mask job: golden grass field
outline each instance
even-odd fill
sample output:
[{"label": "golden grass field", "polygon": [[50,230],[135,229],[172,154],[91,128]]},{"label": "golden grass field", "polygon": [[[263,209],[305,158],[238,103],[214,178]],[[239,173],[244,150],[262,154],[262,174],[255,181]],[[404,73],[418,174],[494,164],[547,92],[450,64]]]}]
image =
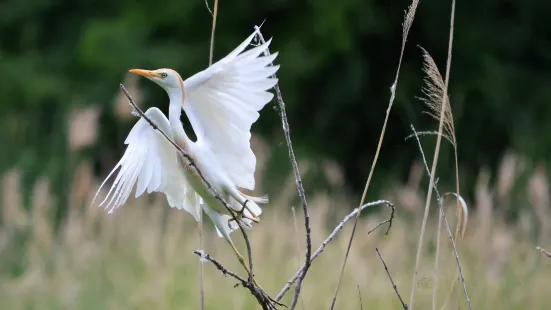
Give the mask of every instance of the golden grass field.
[{"label": "golden grass field", "polygon": [[[24,211],[21,194],[21,174],[14,169],[3,177],[2,224],[0,228],[0,309],[199,309],[198,272],[199,258],[191,252],[198,248],[197,223],[188,214],[168,207],[165,197],[158,194],[131,200],[113,215],[100,208],[89,206],[100,180],[94,178],[90,164],[84,161],[76,170],[72,187],[71,207],[56,236],[52,219],[55,198],[50,191],[47,179],[39,180],[32,191],[32,210]],[[469,202],[470,218],[465,239],[459,242],[460,256],[473,309],[547,309],[550,302],[551,261],[536,250],[536,245],[550,248],[550,223],[547,179],[540,169],[533,171],[525,191],[525,210],[517,224],[506,224],[500,215],[507,212],[518,164],[512,155],[504,159],[496,180],[489,185],[486,173],[482,172],[476,187],[475,201]],[[384,236],[385,226],[368,236],[367,232],[388,216],[389,210],[381,206],[381,212],[361,217],[335,309],[361,309],[359,295],[364,309],[402,309],[375,250],[377,244],[404,299],[408,303],[412,285],[411,281],[424,198],[425,181],[421,182],[420,166],[415,164],[407,184],[394,184],[383,197],[396,204],[396,217],[388,236]],[[261,223],[249,231],[257,281],[274,297],[296,271],[304,256],[303,212],[297,208],[295,225],[291,204],[296,195],[293,178],[289,178],[279,195],[271,194],[272,200],[263,213]],[[352,225],[350,221],[314,263],[304,283],[301,298],[305,309],[329,309]],[[260,309],[253,297],[230,277],[225,277],[209,263],[205,263],[205,309]],[[357,202],[329,196],[323,192],[309,193],[314,250]],[[438,309],[457,309],[458,299],[462,309],[467,309],[462,291],[455,289],[449,294],[452,281],[456,276],[455,261],[447,234],[443,229],[441,238],[442,250],[438,280]],[[428,224],[426,243],[416,287],[415,309],[430,309],[435,278],[433,272],[437,217],[432,216]],[[216,235],[209,222],[205,228],[205,251],[221,261],[226,267],[244,275],[227,244]],[[246,252],[239,232],[232,234],[242,252]],[[453,204],[448,203],[450,225],[455,228]],[[289,303],[293,292],[292,288],[282,301]]]}]

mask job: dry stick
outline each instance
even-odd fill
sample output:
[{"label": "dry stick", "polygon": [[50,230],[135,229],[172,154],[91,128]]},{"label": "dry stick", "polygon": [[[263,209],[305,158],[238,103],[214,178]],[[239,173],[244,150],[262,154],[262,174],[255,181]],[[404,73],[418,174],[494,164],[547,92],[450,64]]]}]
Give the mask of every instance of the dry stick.
[{"label": "dry stick", "polygon": [[[293,218],[295,229],[295,233],[298,237],[299,234],[297,221],[295,208],[293,205],[292,210]],[[299,238],[296,239],[297,247],[297,261],[299,267],[300,265],[300,260],[301,262],[300,255],[300,242]],[[301,299],[302,309],[304,309],[304,301],[305,300]]]},{"label": "dry stick", "polygon": [[[332,241],[336,235],[344,226],[344,224],[354,217],[358,213],[366,208],[381,205],[385,205],[391,208],[391,213],[389,219],[385,220],[380,223],[374,228],[369,231],[368,235],[384,224],[389,222],[389,225],[385,234],[386,235],[389,231],[392,225],[392,222],[394,218],[395,207],[390,201],[384,200],[380,200],[368,203],[358,208],[356,208],[349,214],[339,223],[328,237],[324,240],[320,246],[312,255],[310,259],[311,262],[319,255],[323,252],[328,243]],[[302,275],[307,265],[303,264],[295,274],[285,285],[275,298],[276,302],[280,300],[290,288],[293,283]]]},{"label": "dry stick", "polygon": [[[295,288],[295,293],[289,309],[293,310],[295,307],[299,297],[302,283],[311,264],[311,237],[310,220],[307,202],[300,173],[293,149],[290,134],[290,130],[286,114],[285,106],[279,86],[277,82],[274,87],[276,93],[276,97],[279,104],[281,120],[291,162],[295,176],[297,190],[303,209],[306,234],[306,243],[305,268],[300,277]],[[259,40],[262,44],[266,42],[263,37],[258,26],[255,26]],[[264,53],[266,57],[270,55],[269,49],[266,49]],[[271,78],[277,78],[275,72]]]},{"label": "dry stick", "polygon": [[[135,103],[123,84],[119,84],[121,89],[134,109],[138,113],[140,117],[146,120],[154,130],[160,132],[163,137],[176,148],[180,155],[188,161],[187,165],[195,170],[215,199],[219,200],[231,215],[233,220],[237,223],[239,223],[236,217],[235,213],[224,199],[212,186],[206,179],[203,174],[197,166],[193,158],[170,138],[150,119],[145,114]],[[242,225],[238,224],[238,226],[244,238],[248,254],[249,266],[250,273],[249,274],[249,281],[252,284],[248,287],[252,295],[256,297],[258,302],[262,305],[263,309],[275,308],[270,304],[266,305],[262,302],[266,299],[272,300],[261,288],[254,284],[251,279],[253,274],[252,253],[250,243],[247,235]],[[264,299],[259,298],[263,296]]]},{"label": "dry stick", "polygon": [[359,285],[357,285],[358,291],[359,300],[360,304],[360,310],[363,310],[363,305],[362,300],[361,293]]},{"label": "dry stick", "polygon": [[[275,309],[275,306],[269,306],[273,303],[284,306],[284,305],[276,302],[269,297],[258,292],[255,284],[247,279],[245,279],[228,269],[224,267],[221,263],[214,258],[207,254],[202,251],[194,250],[193,253],[197,255],[201,258],[209,261],[220,271],[226,276],[229,275],[239,281],[242,286],[250,290],[253,294],[257,299],[263,308],[264,309]],[[254,294],[259,294],[255,296]],[[259,301],[262,300],[262,303]]]},{"label": "dry stick", "polygon": [[[397,85],[407,37],[409,33],[409,30],[412,24],[419,0],[413,0],[406,14],[403,25],[403,29],[402,42],[398,65],[394,82],[391,87],[391,95],[385,118],[380,136],[375,155],[365,186],[360,203],[360,206],[364,203],[366,195],[378,158],[384,137],[391,109],[394,102],[396,89]],[[347,261],[359,218],[361,212],[358,212],[354,222],[353,228],[350,237],[345,255],[340,272],[337,284],[330,309],[333,310],[335,304]]]},{"label": "dry stick", "polygon": [[[460,261],[458,252],[446,217],[443,208],[443,197],[441,197],[435,183],[431,183],[431,189],[434,189],[435,194],[437,198],[439,206],[440,217],[444,222],[447,229],[448,235],[452,244],[453,248],[459,275],[462,283],[464,292],[469,309],[471,308],[470,298],[467,291],[463,273]],[[411,127],[415,135],[426,171],[429,175],[432,181],[433,177],[428,168],[428,165],[418,136],[415,131],[415,129],[412,124]]]},{"label": "dry stick", "polygon": [[424,237],[432,193],[433,185],[438,159],[442,135],[445,111],[445,106],[447,97],[447,93],[449,81],[449,77],[451,64],[454,23],[455,7],[455,0],[452,0],[449,41],[447,62],[443,94],[442,98],[443,102],[441,108],[438,133],[433,159],[428,191],[426,201],[424,215],[419,240],[412,282],[412,288],[409,306],[413,309],[413,304],[415,293],[415,286],[417,271],[421,253],[422,245]]},{"label": "dry stick", "polygon": [[380,252],[378,247],[376,247],[376,251],[384,267],[394,289],[396,293],[396,294],[400,301],[404,310],[408,310],[408,305],[404,303],[404,302],[395,283],[385,262]]},{"label": "dry stick", "polygon": [[197,255],[202,259],[208,260],[210,262],[220,271],[226,276],[229,275],[239,281],[244,286],[248,285],[248,284],[247,280],[238,275],[224,267],[222,264],[208,254],[204,253],[203,251],[195,250],[192,252]]},{"label": "dry stick", "polygon": [[[203,310],[205,309],[204,294],[204,266],[203,262],[199,259],[199,281],[200,305],[200,309]],[[203,233],[203,215],[202,208],[199,213],[198,230],[199,243],[199,247],[204,250]]]},{"label": "dry stick", "polygon": [[535,248],[538,250],[544,255],[548,258],[551,259],[551,253],[544,249],[538,246]]}]

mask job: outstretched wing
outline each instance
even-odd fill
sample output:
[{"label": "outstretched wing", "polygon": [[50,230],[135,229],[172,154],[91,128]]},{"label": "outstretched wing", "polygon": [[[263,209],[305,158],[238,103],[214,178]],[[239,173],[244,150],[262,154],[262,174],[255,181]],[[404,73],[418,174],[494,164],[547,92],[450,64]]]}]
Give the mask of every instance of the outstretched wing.
[{"label": "outstretched wing", "polygon": [[[103,186],[119,167],[120,169],[107,195],[100,205],[105,207],[111,213],[126,202],[132,190],[136,184],[135,198],[146,192],[163,192],[166,196],[170,206],[179,209],[183,209],[192,214],[196,220],[199,220],[200,207],[197,203],[195,193],[188,184],[184,176],[177,157],[177,151],[165,137],[151,126],[144,118],[140,118],[130,132],[124,143],[128,145],[124,155],[98,189],[97,196]],[[144,114],[163,131],[168,137],[173,138],[169,122],[163,113],[158,108],[150,108]]]},{"label": "outstretched wing", "polygon": [[256,31],[228,55],[207,69],[192,76],[184,81],[187,99],[183,107],[197,136],[198,143],[202,143],[211,149],[232,182],[240,187],[252,190],[255,184],[254,173],[256,166],[256,158],[250,147],[251,129],[252,124],[258,119],[260,110],[273,98],[273,94],[267,91],[277,83],[277,79],[271,77],[280,67],[271,65],[278,53],[267,56],[261,55],[269,46],[271,39],[263,44],[243,52],[256,35]]}]

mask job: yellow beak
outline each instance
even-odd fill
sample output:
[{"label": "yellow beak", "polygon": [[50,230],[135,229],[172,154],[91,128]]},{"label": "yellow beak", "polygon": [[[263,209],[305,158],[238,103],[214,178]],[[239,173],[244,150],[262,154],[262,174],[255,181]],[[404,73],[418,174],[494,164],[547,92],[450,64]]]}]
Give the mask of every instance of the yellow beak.
[{"label": "yellow beak", "polygon": [[153,71],[140,69],[132,69],[128,72],[135,74],[143,76],[149,78],[159,77],[159,75]]}]

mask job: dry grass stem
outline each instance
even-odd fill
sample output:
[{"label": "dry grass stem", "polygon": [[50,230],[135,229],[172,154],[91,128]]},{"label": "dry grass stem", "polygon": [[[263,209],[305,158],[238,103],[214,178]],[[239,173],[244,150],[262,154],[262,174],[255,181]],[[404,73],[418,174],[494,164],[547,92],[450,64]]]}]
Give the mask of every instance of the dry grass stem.
[{"label": "dry grass stem", "polygon": [[[423,220],[419,236],[418,248],[417,250],[414,271],[412,279],[412,288],[409,305],[413,310],[414,302],[416,277],[418,270],[420,258],[426,227],[433,188],[434,178],[438,161],[445,116],[445,109],[441,108],[440,112],[438,132],[434,153],[432,166],[425,204]],[[444,84],[443,94],[447,94],[449,79],[449,75],[451,67],[453,37],[455,10],[455,0],[452,0],[451,16],[450,21],[450,31],[448,49],[448,53],[446,69],[446,75]],[[441,98],[443,104],[440,106],[444,108],[446,101],[446,95]]]},{"label": "dry grass stem", "polygon": [[[459,172],[458,163],[457,144],[454,123],[451,106],[448,94],[445,90],[445,83],[434,60],[426,50],[420,47],[423,53],[424,63],[423,70],[426,74],[424,79],[425,84],[422,90],[425,96],[420,98],[429,108],[428,114],[436,120],[439,120],[438,114],[443,111],[444,115],[442,136],[450,142],[454,150],[456,182],[456,193],[459,193]],[[462,223],[462,213],[461,202],[457,200],[457,210],[458,222]],[[458,224],[455,234],[456,241],[459,235],[460,227]],[[431,133],[438,135],[438,132],[426,132]]]},{"label": "dry grass stem", "polygon": [[[410,29],[414,19],[417,6],[418,6],[419,0],[413,0],[406,13],[403,24],[402,42],[399,59],[397,67],[395,79],[390,89],[391,91],[389,102],[376,151],[368,177],[362,195],[359,206],[363,205],[379,155],[382,146],[389,117],[395,98],[396,89],[398,82],[404,51]],[[359,211],[355,219],[352,231],[350,236],[348,245],[341,268],[334,295],[331,307],[331,310],[334,308],[344,272],[356,230],[357,224],[360,215]]]}]

